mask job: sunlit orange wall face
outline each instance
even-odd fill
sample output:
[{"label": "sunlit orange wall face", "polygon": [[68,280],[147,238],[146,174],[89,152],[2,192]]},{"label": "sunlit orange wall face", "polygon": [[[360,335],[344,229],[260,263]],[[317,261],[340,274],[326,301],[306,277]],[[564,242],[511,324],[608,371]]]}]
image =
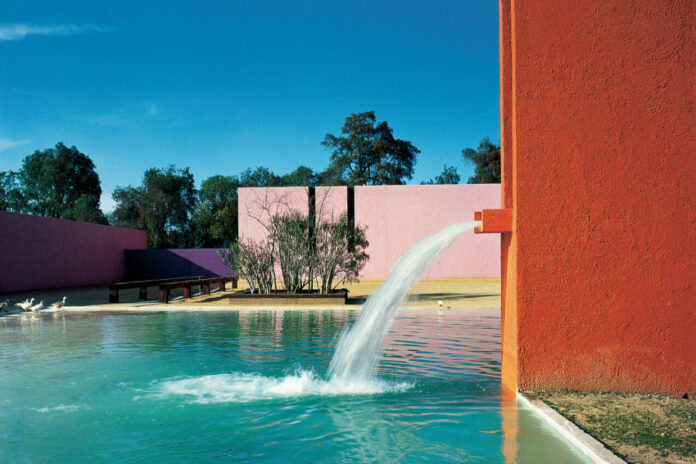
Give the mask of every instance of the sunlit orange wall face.
[{"label": "sunlit orange wall face", "polygon": [[[611,1],[501,0],[501,28],[509,14],[509,42],[501,29],[503,153],[503,207],[514,207],[512,237],[503,238],[504,307],[503,312],[503,369],[505,385],[522,389],[555,389],[653,392],[675,395],[696,394],[696,50],[696,17],[692,0]],[[508,96],[503,89],[507,78],[512,86]]]}]

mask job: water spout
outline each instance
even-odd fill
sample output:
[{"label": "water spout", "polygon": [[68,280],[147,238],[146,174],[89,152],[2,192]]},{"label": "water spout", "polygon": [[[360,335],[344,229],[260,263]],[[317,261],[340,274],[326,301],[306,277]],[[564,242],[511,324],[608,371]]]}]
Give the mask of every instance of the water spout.
[{"label": "water spout", "polygon": [[383,340],[401,303],[417,281],[423,276],[431,262],[441,253],[458,237],[465,232],[481,225],[480,220],[451,225],[422,239],[403,256],[398,261],[381,287],[368,298],[356,323],[342,334],[335,353],[329,367],[328,374],[331,382],[335,381],[344,383],[369,381],[374,376],[379,361]]}]

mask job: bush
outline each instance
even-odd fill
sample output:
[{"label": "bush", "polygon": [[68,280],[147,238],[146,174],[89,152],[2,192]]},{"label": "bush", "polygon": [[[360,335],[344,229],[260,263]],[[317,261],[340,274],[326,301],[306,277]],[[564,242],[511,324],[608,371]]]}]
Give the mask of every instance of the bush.
[{"label": "bush", "polygon": [[366,239],[365,228],[357,227],[352,227],[346,215],[344,214],[333,220],[322,220],[318,222],[316,229],[315,266],[316,274],[320,284],[319,289],[321,293],[328,293],[335,289],[343,282],[357,281],[359,273],[369,257],[365,251],[369,243]]},{"label": "bush", "polygon": [[271,244],[267,242],[256,243],[250,240],[245,241],[240,241],[231,248],[226,250],[218,250],[218,254],[226,265],[240,277],[248,282],[251,293],[266,294],[271,294],[276,281],[274,263],[273,248]]},{"label": "bush", "polygon": [[295,211],[286,213],[278,214],[271,217],[269,230],[271,242],[275,250],[275,255],[282,279],[285,292],[293,294],[310,287],[312,279],[313,260],[311,231],[309,218]]},{"label": "bush", "polygon": [[317,220],[313,228],[309,217],[298,212],[291,211],[272,215],[268,227],[268,240],[257,243],[250,240],[241,241],[231,249],[218,251],[225,263],[242,278],[248,281],[252,293],[270,293],[276,283],[276,266],[279,270],[284,292],[294,294],[304,290],[312,291],[315,287],[322,294],[330,293],[343,283],[357,281],[359,273],[369,257],[365,251],[368,245],[364,227],[353,227],[345,214],[335,218]]}]

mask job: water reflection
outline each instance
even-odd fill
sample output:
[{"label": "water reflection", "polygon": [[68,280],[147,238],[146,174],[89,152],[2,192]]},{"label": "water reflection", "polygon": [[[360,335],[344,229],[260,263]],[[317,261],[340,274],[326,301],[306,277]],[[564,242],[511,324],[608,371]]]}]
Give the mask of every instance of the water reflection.
[{"label": "water reflection", "polygon": [[506,464],[519,464],[545,462],[584,463],[589,464],[593,461],[564,439],[533,411],[518,401],[514,392],[504,391],[501,393],[500,406],[501,421],[503,432],[502,452]]},{"label": "water reflection", "polygon": [[[125,456],[133,462],[197,462],[226,456],[231,460],[322,462],[504,462],[509,463],[580,462],[584,461],[529,411],[518,406],[515,397],[500,392],[500,317],[495,311],[422,310],[402,310],[389,332],[378,376],[392,382],[408,382],[413,388],[376,395],[312,395],[238,402],[194,403],[186,396],[150,397],[151,389],[169,379],[196,378],[237,373],[275,379],[288,377],[295,367],[313,371],[319,378],[325,374],[340,332],[358,316],[355,311],[302,311],[298,310],[105,314],[65,312],[2,318],[0,322],[0,386],[4,400],[0,413],[0,435],[6,445],[0,448],[0,462],[100,462],[104,456]],[[209,384],[211,395],[221,393]],[[47,435],[57,438],[46,443]],[[76,460],[76,448],[82,453]]]}]

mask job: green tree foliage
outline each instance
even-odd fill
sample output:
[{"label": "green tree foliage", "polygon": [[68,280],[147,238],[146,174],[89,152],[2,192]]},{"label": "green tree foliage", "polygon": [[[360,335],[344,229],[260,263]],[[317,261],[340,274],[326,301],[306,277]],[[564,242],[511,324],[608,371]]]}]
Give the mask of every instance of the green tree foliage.
[{"label": "green tree foliage", "polygon": [[281,186],[281,178],[265,167],[258,167],[253,171],[249,168],[242,172],[239,177],[240,186],[247,187],[270,187]]},{"label": "green tree foliage", "polygon": [[131,186],[126,187],[117,187],[112,194],[112,198],[116,205],[109,217],[109,222],[114,225],[142,230],[146,230],[142,212],[140,209],[140,190]]},{"label": "green tree foliage", "polygon": [[204,180],[198,193],[198,201],[192,218],[195,247],[229,247],[237,240],[237,224],[238,220],[237,203],[237,190],[241,181],[235,176],[228,176],[216,175]]},{"label": "green tree foliage", "polygon": [[438,176],[422,183],[430,185],[435,184],[458,184],[461,179],[456,167],[449,167],[446,165],[444,165],[443,170]]},{"label": "green tree foliage", "polygon": [[17,172],[4,172],[0,181],[0,202],[4,208],[18,212],[43,216],[84,221],[105,224],[106,219],[99,207],[101,192],[100,181],[93,162],[89,157],[79,151],[75,146],[68,147],[59,142],[55,147],[36,152],[24,158],[22,168]]},{"label": "green tree foliage", "polygon": [[293,172],[283,175],[280,179],[280,183],[284,186],[301,186],[314,187],[320,184],[320,174],[314,172],[311,168],[301,165]]},{"label": "green tree foliage", "polygon": [[465,162],[475,166],[475,175],[467,180],[469,184],[480,183],[501,183],[501,171],[500,146],[491,143],[487,136],[479,144],[476,150],[469,148],[463,149],[462,154]]},{"label": "green tree foliage", "polygon": [[191,219],[196,201],[196,191],[193,177],[188,168],[179,170],[170,165],[167,169],[152,168],[145,172],[141,186],[137,187],[117,187],[112,196],[117,205],[112,214],[112,220],[115,225],[144,229],[147,233],[149,246],[153,248],[186,247],[193,245],[193,235],[191,229]]},{"label": "green tree foliage", "polygon": [[12,171],[0,172],[0,210],[4,210],[16,212],[22,212],[23,207],[23,203],[17,179],[16,173]]},{"label": "green tree foliage", "polygon": [[406,180],[412,178],[417,154],[421,152],[408,141],[393,138],[393,131],[386,122],[377,122],[374,111],[350,114],[341,130],[341,137],[327,133],[322,144],[332,151],[329,166],[325,174],[326,178],[335,180],[340,179],[351,185],[403,184]]}]

